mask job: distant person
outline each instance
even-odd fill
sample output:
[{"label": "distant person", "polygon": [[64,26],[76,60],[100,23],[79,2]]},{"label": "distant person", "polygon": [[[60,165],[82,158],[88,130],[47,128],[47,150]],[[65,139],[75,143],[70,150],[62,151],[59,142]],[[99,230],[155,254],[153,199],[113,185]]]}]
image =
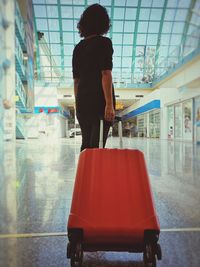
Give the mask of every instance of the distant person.
[{"label": "distant person", "polygon": [[191,133],[192,132],[192,128],[191,119],[189,116],[185,116],[184,124],[185,132],[186,134],[186,132],[190,132]]},{"label": "distant person", "polygon": [[73,58],[72,63],[73,67],[74,89],[76,104],[76,115],[79,122],[82,134],[82,140],[81,151],[86,148],[97,148],[99,144],[100,118],[103,118],[104,122],[103,147],[105,146],[109,129],[115,116],[115,104],[114,89],[112,83],[112,61],[113,49],[111,39],[102,36],[107,33],[110,27],[110,20],[105,8],[98,4],[95,4],[88,7],[82,14],[77,26],[80,36],[85,38],[75,46],[73,53]]},{"label": "distant person", "polygon": [[168,134],[168,138],[173,138],[173,128],[174,127],[170,126]]},{"label": "distant person", "polygon": [[200,106],[197,110],[196,119],[197,123],[198,122],[200,121]]}]

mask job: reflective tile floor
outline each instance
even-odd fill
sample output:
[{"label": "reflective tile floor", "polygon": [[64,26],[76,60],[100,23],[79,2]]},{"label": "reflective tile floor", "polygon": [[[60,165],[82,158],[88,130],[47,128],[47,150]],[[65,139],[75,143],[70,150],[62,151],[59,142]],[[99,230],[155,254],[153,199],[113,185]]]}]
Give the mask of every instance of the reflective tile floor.
[{"label": "reflective tile floor", "polygon": [[[38,140],[18,141],[14,144],[8,142],[0,149],[0,267],[38,267],[53,266],[58,267],[71,266],[65,255],[67,241],[66,230],[67,220],[69,212],[80,145],[80,140],[69,139],[51,140]],[[138,148],[144,152],[150,177],[156,207],[161,227],[160,242],[163,253],[163,260],[157,262],[157,267],[200,267],[200,146],[187,142],[178,142],[159,140],[152,140],[132,138],[133,139],[124,138],[124,148]],[[106,267],[112,266],[125,267],[143,267],[142,254],[98,252],[84,254],[84,266]],[[110,137],[108,141],[107,147],[118,147],[118,139]]]}]

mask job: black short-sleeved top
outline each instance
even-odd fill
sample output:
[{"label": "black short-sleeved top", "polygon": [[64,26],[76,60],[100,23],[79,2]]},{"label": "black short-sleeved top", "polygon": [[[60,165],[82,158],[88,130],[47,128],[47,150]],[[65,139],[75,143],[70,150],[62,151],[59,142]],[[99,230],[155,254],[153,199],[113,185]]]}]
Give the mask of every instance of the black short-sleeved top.
[{"label": "black short-sleeved top", "polygon": [[[105,105],[105,100],[102,85],[102,70],[112,70],[112,58],[113,52],[112,43],[110,39],[106,37],[100,36],[96,36],[91,38],[82,40],[75,46],[73,53],[72,65],[73,67],[73,78],[80,78],[76,100],[76,108],[77,116],[85,116],[93,118],[99,117],[104,115]],[[115,107],[114,88],[113,90],[113,102]]]}]

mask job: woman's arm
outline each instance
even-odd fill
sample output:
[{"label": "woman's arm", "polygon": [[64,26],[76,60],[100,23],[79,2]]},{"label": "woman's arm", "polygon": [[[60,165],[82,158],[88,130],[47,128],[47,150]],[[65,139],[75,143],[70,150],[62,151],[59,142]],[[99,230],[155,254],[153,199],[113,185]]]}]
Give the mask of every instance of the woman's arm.
[{"label": "woman's arm", "polygon": [[76,100],[78,89],[78,87],[80,79],[78,78],[74,78],[74,95]]},{"label": "woman's arm", "polygon": [[105,120],[109,121],[113,121],[115,116],[115,111],[113,105],[112,87],[112,71],[110,70],[103,70],[102,73],[102,85],[105,99],[106,103],[105,111],[104,116]]}]

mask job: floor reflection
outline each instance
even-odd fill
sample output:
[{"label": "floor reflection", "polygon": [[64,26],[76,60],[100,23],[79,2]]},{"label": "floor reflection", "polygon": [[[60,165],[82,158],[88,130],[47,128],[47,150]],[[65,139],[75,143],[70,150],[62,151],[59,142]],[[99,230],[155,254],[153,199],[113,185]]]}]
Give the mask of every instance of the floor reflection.
[{"label": "floor reflection", "polygon": [[[80,140],[62,139],[55,142],[32,140],[13,143],[5,143],[0,153],[0,234],[66,232],[67,221],[70,207],[76,169],[80,148]],[[144,152],[153,192],[156,208],[162,229],[167,228],[177,228],[200,227],[200,211],[199,207],[200,199],[200,146],[187,142],[181,142],[135,138],[123,138],[125,148],[139,149]],[[66,238],[52,238],[0,239],[0,266],[14,266],[18,267],[29,266],[69,266],[69,262],[65,259]],[[171,250],[170,246],[174,242],[172,233],[161,233],[161,241],[165,251],[172,261],[165,258],[157,266],[200,267],[199,253],[200,239],[199,233],[186,235],[180,234],[174,234],[182,243]],[[142,256],[130,254],[119,253],[115,254],[111,253],[89,254],[85,258],[84,266],[136,266],[141,266]],[[189,245],[190,260],[194,265],[188,265],[189,260],[185,256],[185,266],[179,256],[177,261],[173,255],[174,250],[177,254],[180,246],[183,254],[188,250]],[[110,137],[108,141],[107,147],[118,147],[119,139]]]}]

